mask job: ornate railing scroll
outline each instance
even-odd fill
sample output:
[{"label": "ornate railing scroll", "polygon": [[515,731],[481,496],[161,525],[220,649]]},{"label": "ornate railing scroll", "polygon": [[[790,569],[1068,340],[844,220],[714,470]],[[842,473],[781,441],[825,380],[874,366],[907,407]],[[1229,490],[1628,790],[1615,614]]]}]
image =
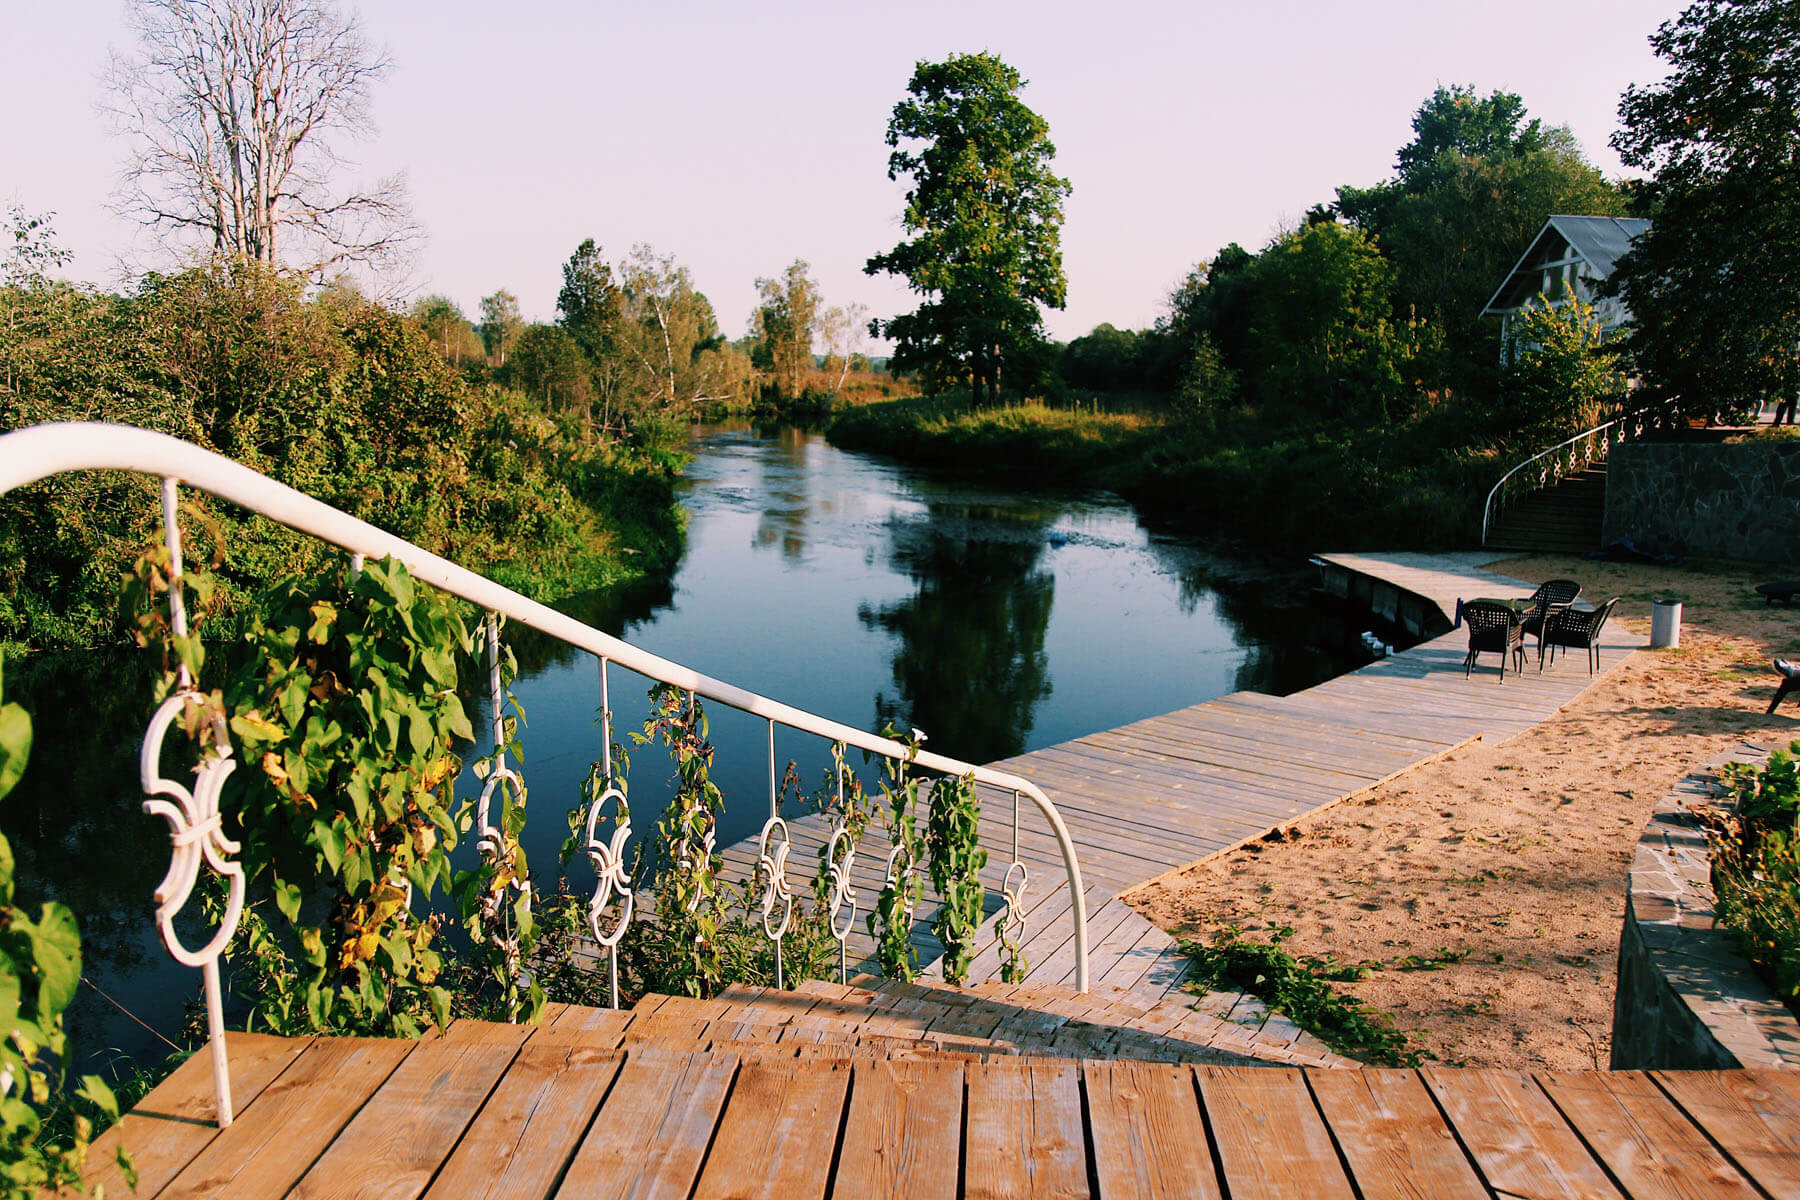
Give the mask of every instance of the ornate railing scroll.
[{"label": "ornate railing scroll", "polygon": [[[1025,895],[1029,880],[1028,868],[1020,856],[1020,794],[1016,789],[1013,793],[1013,810],[1011,858],[1002,883],[1003,910],[997,922],[996,931],[1004,961],[1009,965],[1016,962],[1024,941],[1026,913]],[[1008,978],[1006,982],[1018,982]]]},{"label": "ornate railing scroll", "polygon": [[1512,502],[1532,492],[1553,486],[1569,476],[1605,460],[1611,448],[1661,425],[1667,417],[1666,406],[1645,407],[1578,434],[1527,459],[1509,470],[1491,489],[1484,503],[1482,545],[1486,546],[1492,525]]},{"label": "ornate railing scroll", "polygon": [[[522,624],[630,671],[776,724],[946,777],[971,776],[984,787],[1015,791],[1030,801],[1053,835],[1064,864],[1071,896],[1078,989],[1089,986],[1085,900],[1080,869],[1068,828],[1044,792],[1024,778],[909,746],[759,695],[641,650],[217,454],[166,435],[127,426],[97,423],[62,423],[17,430],[0,436],[0,493],[73,470],[122,470],[182,483],[342,548],[355,564],[366,556],[399,560],[414,578],[464,600],[495,617]],[[160,748],[144,750],[144,776],[154,812],[170,820],[176,861],[158,894],[159,924],[165,907],[171,916],[192,885],[201,862],[237,883],[223,923],[206,950],[226,945],[241,906],[242,882],[228,857],[235,849],[220,831],[216,794],[232,759],[229,745],[212,729],[213,743],[192,791],[161,778],[156,762]],[[230,1118],[230,1103],[219,1006],[216,955],[191,954],[169,937],[171,954],[208,972],[209,1024],[213,1037],[221,1124]],[[597,890],[612,893],[589,908],[594,915],[617,902],[616,931],[631,921],[628,883],[618,865],[627,825],[622,808],[609,841],[606,880]],[[497,754],[487,799],[502,787],[522,788],[522,780]],[[855,847],[846,836],[842,848],[843,882],[833,884],[839,904],[855,902],[847,880]],[[490,693],[497,691],[498,626],[489,625]],[[178,695],[151,732],[160,735],[189,702]],[[166,526],[179,544],[174,519],[174,484],[164,488]],[[917,863],[889,861],[889,873],[916,871]],[[590,847],[599,840],[598,817],[590,811]],[[711,855],[714,834],[709,829],[701,852]],[[504,728],[496,732],[496,748],[504,748]],[[483,833],[496,827],[482,814]]]},{"label": "ornate railing scroll", "polygon": [[[236,767],[223,711],[207,704],[185,664],[178,667],[176,692],[163,701],[153,716],[140,751],[140,783],[147,796],[144,812],[167,819],[173,851],[169,870],[155,891],[157,930],[166,949],[181,964],[202,969],[219,1128],[230,1126],[233,1116],[218,960],[235,933],[244,905],[246,881],[242,865],[228,858],[241,848],[223,834],[219,797],[224,781]],[[203,864],[227,881],[226,909],[214,936],[199,950],[187,950],[173,926],[174,919],[194,890]],[[161,776],[160,763],[164,741],[170,725],[188,708],[200,709],[202,760],[195,768],[192,790]],[[163,526],[169,561],[170,626],[176,637],[186,637],[189,631],[182,588],[182,549],[177,510],[177,479],[166,476],[162,481]]]},{"label": "ornate railing scroll", "polygon": [[[478,799],[476,813],[477,847],[484,863],[496,873],[497,885],[490,885],[483,893],[477,915],[482,935],[506,956],[508,977],[517,977],[520,967],[519,933],[505,917],[511,906],[505,902],[508,889],[524,896],[529,904],[530,884],[525,872],[519,869],[519,848],[515,837],[506,828],[505,814],[509,790],[512,803],[523,804],[526,796],[522,776],[506,763],[506,693],[502,683],[499,632],[503,617],[492,611],[484,623],[489,673],[489,692],[493,749],[487,778]],[[490,816],[496,795],[501,805],[500,823],[496,825]]]},{"label": "ornate railing scroll", "polygon": [[[614,772],[612,748],[612,726],[607,659],[600,658],[602,753],[601,774],[586,816],[584,850],[596,872],[595,892],[588,905],[587,920],[591,934],[608,955],[610,1006],[619,1008],[618,948],[632,920],[635,906],[635,895],[626,866],[626,850],[632,831],[627,803],[621,780]],[[613,805],[613,827],[610,839],[602,841],[598,830],[607,804]],[[608,928],[606,911],[616,904],[616,911]]]}]

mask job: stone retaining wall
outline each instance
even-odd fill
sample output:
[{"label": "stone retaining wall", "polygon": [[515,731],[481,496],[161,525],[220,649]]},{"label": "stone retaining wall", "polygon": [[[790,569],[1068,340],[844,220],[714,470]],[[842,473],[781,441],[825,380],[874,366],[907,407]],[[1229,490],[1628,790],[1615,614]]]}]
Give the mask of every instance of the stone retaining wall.
[{"label": "stone retaining wall", "polygon": [[1747,1067],[1800,1067],[1800,1023],[1740,956],[1726,931],[1715,926],[1706,835],[1690,813],[1690,806],[1712,803],[1723,793],[1718,768],[1730,761],[1762,763],[1768,752],[1746,744],[1684,779],[1657,807],[1640,838],[1634,858],[1620,944],[1611,1057],[1612,1069],[1713,1069]]},{"label": "stone retaining wall", "polygon": [[1741,444],[1712,444],[1677,442],[1628,442],[1612,449],[1608,459],[1603,539],[1606,544],[1625,536],[1645,551],[1800,565],[1800,540],[1793,536],[1800,523],[1800,441],[1755,441]]}]

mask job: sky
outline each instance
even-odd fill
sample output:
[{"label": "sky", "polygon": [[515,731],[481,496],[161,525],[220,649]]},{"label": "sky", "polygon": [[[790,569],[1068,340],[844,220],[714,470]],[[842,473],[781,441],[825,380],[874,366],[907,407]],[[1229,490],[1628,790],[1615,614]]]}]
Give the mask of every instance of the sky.
[{"label": "sky", "polygon": [[[1611,178],[1624,172],[1608,146],[1622,90],[1663,77],[1646,38],[1682,6],[1662,0],[1516,0],[1501,6],[1446,0],[1211,0],[1093,3],[919,0],[905,5],[786,0],[737,5],[670,0],[342,1],[394,64],[372,95],[373,137],[343,145],[346,184],[403,172],[425,241],[401,286],[413,294],[444,293],[475,319],[482,296],[507,288],[530,319],[552,320],[563,261],[589,236],[615,261],[642,242],[686,265],[729,336],[742,336],[756,302],[755,281],[806,259],[828,305],[859,302],[881,317],[913,307],[902,280],[864,275],[864,261],[900,241],[904,185],[887,179],[885,125],[917,62],[975,50],[996,53],[1029,81],[1020,98],[1049,122],[1057,172],[1072,182],[1062,233],[1069,304],[1045,319],[1049,334],[1065,341],[1102,324],[1146,328],[1188,270],[1234,240],[1255,251],[1344,183],[1366,186],[1391,175],[1414,112],[1440,83],[1521,93],[1532,116],[1570,126],[1589,158]],[[169,265],[166,251],[111,209],[127,144],[100,113],[108,53],[132,48],[125,0],[55,0],[13,8],[0,60],[0,203],[53,214],[57,241],[75,256],[64,275],[114,289],[144,268]]]}]

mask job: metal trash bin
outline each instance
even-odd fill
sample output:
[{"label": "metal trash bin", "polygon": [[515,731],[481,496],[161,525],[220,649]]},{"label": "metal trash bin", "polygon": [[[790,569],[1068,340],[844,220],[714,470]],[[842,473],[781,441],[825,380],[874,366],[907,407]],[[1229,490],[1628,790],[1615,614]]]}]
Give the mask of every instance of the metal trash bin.
[{"label": "metal trash bin", "polygon": [[1653,600],[1650,644],[1652,648],[1679,648],[1683,603],[1674,599]]}]

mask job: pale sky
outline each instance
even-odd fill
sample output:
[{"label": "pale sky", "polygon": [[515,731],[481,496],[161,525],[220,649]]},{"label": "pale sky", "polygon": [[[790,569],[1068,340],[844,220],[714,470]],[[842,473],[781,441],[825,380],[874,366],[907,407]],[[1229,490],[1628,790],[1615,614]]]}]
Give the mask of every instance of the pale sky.
[{"label": "pale sky", "polygon": [[[1646,37],[1682,5],[1664,0],[1513,0],[1505,5],[1415,0],[1240,0],[864,4],[784,0],[734,6],[688,2],[364,0],[350,5],[395,64],[374,95],[375,138],[343,148],[365,179],[404,171],[427,240],[410,273],[414,291],[446,293],[474,318],[480,297],[506,287],[531,319],[552,320],[562,262],[589,236],[615,261],[640,241],[677,257],[712,301],[727,336],[741,337],[756,299],[754,281],[806,258],[828,304],[860,301],[881,317],[912,307],[901,282],[862,274],[864,260],[898,241],[903,187],[886,179],[885,124],[917,61],[984,49],[999,55],[1029,80],[1021,98],[1049,121],[1057,171],[1073,184],[1062,231],[1069,306],[1046,320],[1051,335],[1068,340],[1102,323],[1144,328],[1188,269],[1234,240],[1254,250],[1344,183],[1367,185],[1390,176],[1412,114],[1438,83],[1513,90],[1548,124],[1569,124],[1589,157],[1611,178],[1622,169],[1607,145],[1622,88],[1663,76]],[[109,47],[129,47],[123,0],[52,0],[10,5],[0,57],[0,202],[53,213],[71,277],[117,288],[134,267],[167,265],[152,243],[108,210],[126,145],[97,112]]]}]

